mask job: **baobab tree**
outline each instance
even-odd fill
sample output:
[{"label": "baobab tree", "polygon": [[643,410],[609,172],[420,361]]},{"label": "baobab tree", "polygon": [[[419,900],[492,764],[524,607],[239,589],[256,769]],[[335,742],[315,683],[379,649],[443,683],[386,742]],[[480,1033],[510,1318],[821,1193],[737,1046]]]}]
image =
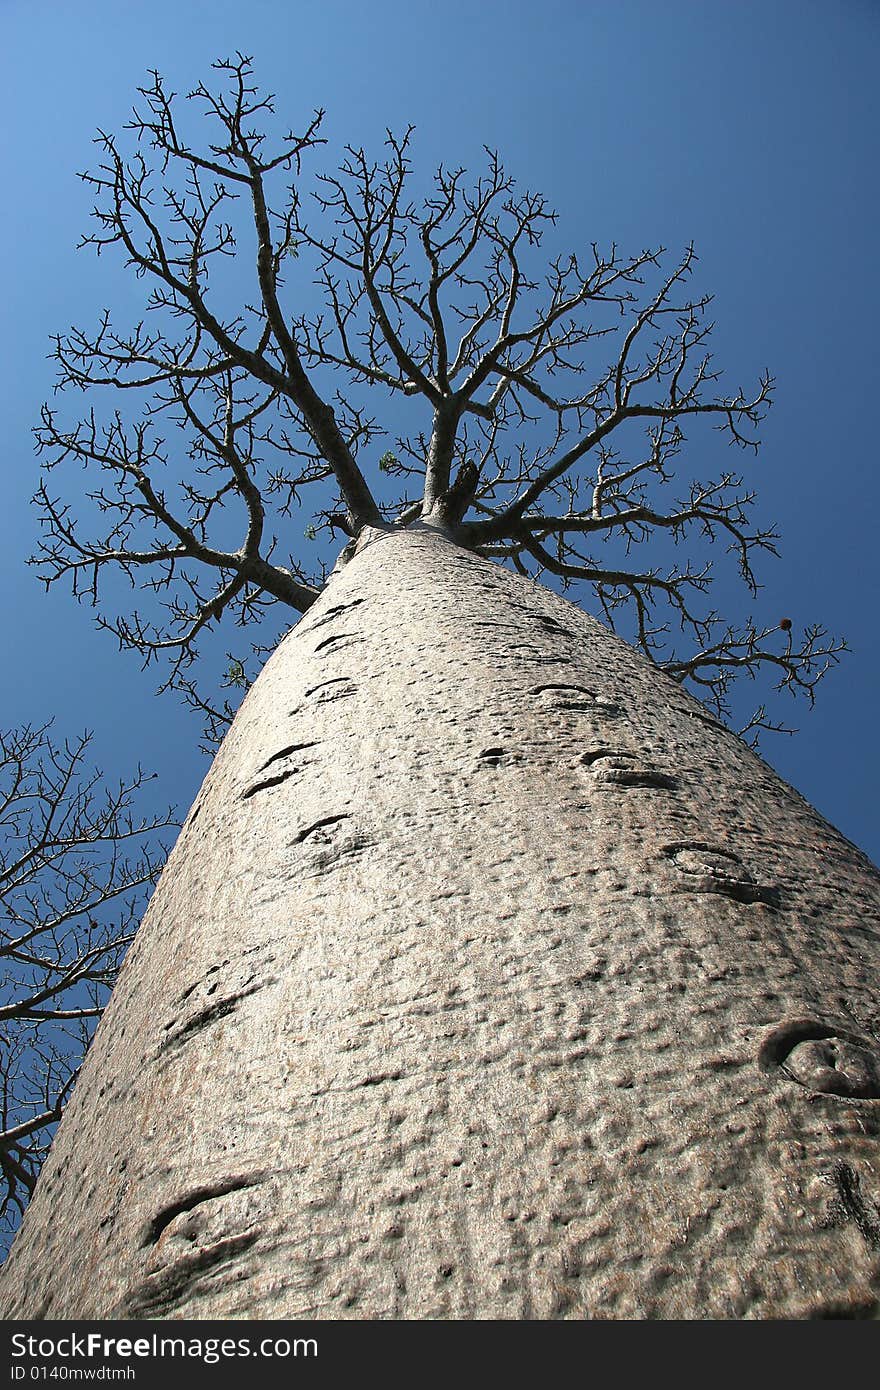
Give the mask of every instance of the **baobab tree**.
[{"label": "baobab tree", "polygon": [[0,1027],[0,1236],[4,1247],[27,1204],[54,1131],[118,969],[165,856],[160,833],[173,823],[169,815],[135,816],[134,809],[147,777],[139,768],[130,779],[111,783],[87,763],[91,734],[56,742],[48,726],[0,731],[0,960],[3,982]]},{"label": "baobab tree", "polygon": [[[753,494],[734,469],[689,475],[685,433],[749,459],[772,394],[772,378],[729,392],[708,353],[708,297],[690,293],[694,250],[547,254],[556,221],[543,196],[519,191],[492,152],[476,182],[447,167],[416,197],[408,133],[391,136],[378,163],[351,146],[336,171],[306,182],[322,119],[270,141],[274,110],[239,56],[181,105],[154,73],[123,139],[101,134],[92,246],[121,256],[149,289],[144,320],[119,328],[109,314],[56,340],[60,387],[111,397],[111,413],[69,422],[47,407],[38,437],[50,471],[74,464],[96,479],[81,510],[43,479],[41,573],[92,601],[103,623],[221,726],[231,714],[196,684],[196,647],[213,625],[301,613],[251,686],[194,804],[121,974],[4,1273],[6,1317],[572,1317],[865,1315],[877,1306],[877,871],[727,728],[733,678],[742,673],[808,697],[843,645],[816,625],[796,636],[789,619],[729,621],[708,607],[707,541],[730,553],[752,598],[755,559],[777,539],[753,521]],[[309,572],[289,532],[310,496],[308,536],[346,538],[337,565]],[[102,607],[104,575],[118,571],[151,594],[147,611]],[[570,584],[602,623],[541,582]],[[213,128],[204,143],[187,123],[195,108]],[[779,723],[762,705],[740,732]],[[240,653],[230,679],[251,677]]]}]

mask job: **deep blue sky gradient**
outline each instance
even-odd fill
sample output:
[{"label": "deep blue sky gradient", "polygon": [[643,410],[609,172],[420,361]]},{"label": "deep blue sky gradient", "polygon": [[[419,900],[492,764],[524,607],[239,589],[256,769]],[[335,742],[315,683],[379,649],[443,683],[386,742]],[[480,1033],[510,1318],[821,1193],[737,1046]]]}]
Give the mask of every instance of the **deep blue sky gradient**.
[{"label": "deep blue sky gradient", "polygon": [[[715,352],[734,384],[749,385],[765,365],[778,377],[778,391],[757,463],[739,459],[760,492],[760,515],[783,531],[782,560],[762,563],[762,615],[822,622],[847,636],[854,651],[819,690],[816,708],[779,706],[802,730],[794,739],[767,739],[763,755],[853,841],[880,860],[876,741],[878,691],[876,537],[880,498],[873,419],[878,397],[877,136],[880,7],[871,0],[560,0],[430,4],[425,0],[325,0],[321,3],[79,0],[0,0],[4,57],[0,101],[4,211],[0,229],[5,311],[0,378],[4,439],[0,547],[4,592],[0,725],[57,717],[60,732],[94,727],[102,766],[116,774],[138,760],[158,772],[162,795],[186,810],[206,769],[195,718],[171,697],[154,697],[156,678],[92,627],[91,614],[58,588],[46,595],[24,563],[37,533],[29,501],[38,475],[29,432],[52,385],[48,335],[75,323],[91,325],[104,305],[136,311],[137,294],[115,266],[73,249],[87,225],[90,197],[75,175],[91,161],[94,128],[119,129],[148,68],[157,67],[179,91],[208,76],[211,61],[238,49],[254,54],[258,79],[276,94],[284,123],[300,128],[314,107],[326,107],[331,156],[349,139],[379,150],[386,126],[417,125],[416,162],[477,165],[483,144],[497,147],[521,184],[544,190],[560,214],[558,240],[571,248],[616,240],[625,251],[663,242],[676,252],[693,238],[701,258],[696,286],[715,293]],[[746,595],[732,595],[729,617],[750,610]]]}]

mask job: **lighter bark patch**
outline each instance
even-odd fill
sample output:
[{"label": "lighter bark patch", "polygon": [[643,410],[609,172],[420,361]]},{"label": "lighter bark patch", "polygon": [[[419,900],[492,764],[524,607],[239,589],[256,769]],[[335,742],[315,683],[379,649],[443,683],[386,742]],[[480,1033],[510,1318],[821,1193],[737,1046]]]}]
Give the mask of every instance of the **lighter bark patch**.
[{"label": "lighter bark patch", "polygon": [[515,642],[499,649],[499,655],[524,663],[543,666],[556,665],[572,665],[572,659],[569,655],[548,653],[527,642]]}]

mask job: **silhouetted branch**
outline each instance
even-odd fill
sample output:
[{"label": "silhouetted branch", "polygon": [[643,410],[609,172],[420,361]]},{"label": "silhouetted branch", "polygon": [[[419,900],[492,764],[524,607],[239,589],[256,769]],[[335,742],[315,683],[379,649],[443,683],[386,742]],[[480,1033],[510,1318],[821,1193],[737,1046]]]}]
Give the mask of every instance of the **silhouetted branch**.
[{"label": "silhouetted branch", "polygon": [[111,785],[85,763],[91,735],[57,745],[46,728],[27,727],[0,733],[0,966],[3,981],[0,1027],[0,1229],[11,1229],[24,1209],[81,1060],[166,853],[156,833],[176,825],[170,813],[136,819],[132,809],[148,778],[140,769],[130,780]]}]

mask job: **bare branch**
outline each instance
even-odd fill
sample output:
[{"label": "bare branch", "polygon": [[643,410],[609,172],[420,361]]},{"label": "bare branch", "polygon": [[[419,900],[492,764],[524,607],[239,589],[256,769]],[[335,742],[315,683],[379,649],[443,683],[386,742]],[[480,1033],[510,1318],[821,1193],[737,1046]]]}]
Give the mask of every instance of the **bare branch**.
[{"label": "bare branch", "polygon": [[[145,660],[170,657],[168,680],[218,728],[223,702],[193,693],[188,671],[201,636],[218,621],[259,622],[274,603],[306,611],[333,565],[325,550],[307,573],[290,547],[291,518],[306,506],[305,534],[320,547],[339,532],[354,538],[365,524],[401,527],[425,518],[463,545],[521,571],[582,585],[584,597],[672,673],[724,707],[734,675],[784,672],[783,687],[807,695],[843,647],[823,634],[780,654],[760,626],[722,625],[706,603],[717,552],[729,555],[751,598],[760,591],[756,562],[776,552],[776,530],[755,520],[755,490],[719,456],[721,444],[753,455],[774,386],[766,371],[750,390],[726,386],[711,356],[710,296],[693,287],[698,261],[691,245],[675,260],[660,246],[625,254],[614,244],[559,251],[556,214],[541,193],[520,189],[491,149],[475,179],[459,167],[441,166],[423,196],[413,194],[412,129],[388,136],[378,161],[357,144],[346,146],[339,165],[307,177],[307,164],[323,142],[319,111],[295,134],[276,125],[274,99],[257,91],[247,56],[215,63],[216,84],[199,84],[181,104],[154,71],[123,137],[100,134],[98,169],[84,176],[96,193],[95,226],[85,241],[100,253],[116,250],[149,290],[135,326],[117,329],[104,312],[94,332],[73,329],[54,343],[61,390],[110,392],[117,408],[104,422],[93,411],[72,427],[46,407],[37,439],[49,470],[76,463],[104,478],[75,510],[44,480],[37,495],[45,533],[35,558],[47,584],[62,579],[97,606],[108,566],[151,597],[147,608],[97,618]],[[686,430],[700,440],[700,476],[686,469]],[[234,257],[250,280],[243,299],[225,270]],[[119,409],[117,393],[145,402],[140,420]],[[209,139],[187,119],[193,110],[208,118]],[[686,543],[694,553],[680,565],[667,552]],[[636,544],[652,547],[647,563],[632,558]],[[377,397],[394,400],[385,416],[375,408]],[[774,727],[763,713],[752,728]]]},{"label": "bare branch", "polygon": [[90,734],[58,745],[47,729],[27,727],[0,733],[0,966],[4,986],[0,1008],[0,1231],[10,1232],[23,1210],[86,1047],[167,850],[160,833],[177,825],[170,813],[135,818],[134,807],[149,778],[141,771],[114,786],[86,766]]}]

